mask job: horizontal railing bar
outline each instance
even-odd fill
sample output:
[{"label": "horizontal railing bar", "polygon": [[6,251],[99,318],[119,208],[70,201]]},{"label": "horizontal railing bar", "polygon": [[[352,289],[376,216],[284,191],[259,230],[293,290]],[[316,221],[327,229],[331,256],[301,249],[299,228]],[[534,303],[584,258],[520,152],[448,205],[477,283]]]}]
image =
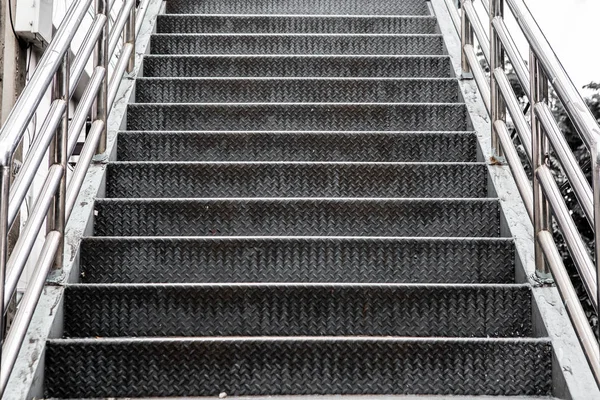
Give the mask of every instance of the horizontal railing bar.
[{"label": "horizontal railing bar", "polygon": [[75,34],[90,5],[91,0],[80,0],[72,3],[55,35],[42,56],[33,75],[17,100],[0,132],[0,166],[6,166],[10,165],[12,157],[41,101],[53,80],[54,75],[61,64]]},{"label": "horizontal railing bar", "polygon": [[458,9],[456,5],[453,0],[444,0],[454,26],[456,30],[460,37],[461,27],[461,18],[459,14]]},{"label": "horizontal railing bar", "polygon": [[529,73],[525,64],[519,52],[517,47],[508,31],[503,19],[500,17],[495,17],[492,21],[493,26],[513,67],[514,67],[515,72],[521,86],[528,98],[530,97],[530,84]]},{"label": "horizontal railing bar", "polygon": [[141,28],[145,15],[149,6],[150,0],[142,0],[137,10],[136,19],[135,36],[137,37]]},{"label": "horizontal railing bar", "polygon": [[33,210],[29,216],[25,226],[16,243],[13,251],[7,263],[6,271],[6,278],[4,294],[4,311],[8,305],[17,287],[18,282],[37,238],[39,232],[46,218],[48,211],[61,180],[63,172],[62,166],[55,164],[50,167],[43,186],[37,199]]},{"label": "horizontal railing bar", "polygon": [[499,138],[507,162],[511,170],[514,179],[526,209],[530,219],[533,223],[534,218],[533,195],[532,185],[523,168],[521,161],[510,137],[510,135],[505,123],[501,120],[497,120],[494,124],[494,128]]},{"label": "horizontal railing bar", "polygon": [[485,11],[486,11],[487,15],[489,15],[489,4],[488,0],[481,0],[481,2],[483,6]]},{"label": "horizontal railing bar", "polygon": [[542,248],[558,289],[563,300],[563,303],[570,317],[577,335],[587,358],[596,381],[600,384],[600,352],[599,346],[573,285],[564,265],[562,258],[556,247],[552,234],[547,231],[543,231],[538,234],[537,240]]},{"label": "horizontal railing bar", "polygon": [[474,8],[471,0],[465,0],[463,4],[464,9],[470,22],[483,54],[488,64],[490,63],[490,44],[488,36]]},{"label": "horizontal railing bar", "polygon": [[594,228],[594,210],[592,189],[563,135],[558,126],[553,116],[551,111],[546,103],[538,103],[534,108],[535,113],[543,127],[546,135],[550,141],[558,159],[560,162],[571,185],[578,200],[583,209],[591,227]]},{"label": "horizontal railing bar", "polygon": [[478,61],[474,51],[474,47],[471,45],[465,45],[464,50],[468,62],[471,68],[474,78],[479,89],[488,113],[489,114],[491,109],[490,98],[490,92],[489,83],[486,78],[481,66]]},{"label": "horizontal railing bar", "polygon": [[68,221],[78,196],[87,171],[94,156],[101,136],[104,128],[104,122],[100,120],[93,121],[93,123],[80,155],[79,159],[73,172],[67,190],[65,220]]},{"label": "horizontal railing bar", "polygon": [[80,48],[72,64],[70,72],[69,83],[70,87],[68,92],[72,97],[78,85],[82,72],[83,72],[88,61],[104,28],[104,24],[106,23],[107,19],[103,14],[98,14],[92,26],[88,32],[85,39]]},{"label": "horizontal railing bar", "polygon": [[130,57],[133,50],[133,45],[130,43],[126,43],[123,47],[109,84],[108,95],[108,102],[107,108],[110,113],[111,109],[116,97],[116,95],[125,71],[129,62]]},{"label": "horizontal railing bar", "polygon": [[104,67],[99,66],[95,68],[90,81],[81,97],[79,104],[75,112],[69,128],[68,147],[68,156],[71,156],[77,144],[81,131],[86,123],[89,112],[96,99],[96,95],[102,83],[105,73]]},{"label": "horizontal railing bar", "polygon": [[579,272],[586,290],[597,313],[597,281],[595,267],[588,252],[588,248],[583,241],[572,218],[549,168],[543,165],[535,172],[541,184],[542,190],[548,201],[567,245],[572,258]]},{"label": "horizontal railing bar", "polygon": [[542,66],[549,81],[555,90],[567,113],[593,157],[597,156],[597,147],[600,140],[600,127],[581,96],[573,84],[529,10],[522,0],[506,0],[517,22],[529,43],[531,49]]},{"label": "horizontal railing bar", "polygon": [[61,234],[57,231],[51,231],[47,235],[38,259],[33,274],[33,280],[29,284],[21,301],[2,348],[2,367],[0,373],[0,393],[5,389],[13,367],[20,351],[21,347],[46,281],[47,275],[54,261],[61,242]]},{"label": "horizontal railing bar", "polygon": [[56,130],[61,121],[66,110],[66,101],[58,99],[52,103],[47,116],[40,130],[30,148],[28,152],[25,160],[11,187],[9,202],[8,225],[12,226],[18,214],[22,204],[29,190],[39,168],[47,153],[48,148],[54,136]]},{"label": "horizontal railing bar", "polygon": [[530,165],[532,165],[532,138],[531,129],[519,105],[518,100],[506,75],[506,74],[502,68],[497,68],[494,72],[494,76],[499,89],[508,109],[513,122],[528,159]]},{"label": "horizontal railing bar", "polygon": [[129,14],[131,10],[135,3],[135,0],[128,0],[125,4],[120,10],[110,34],[108,53],[108,59],[111,60],[118,42],[121,40],[123,29],[129,18]]}]

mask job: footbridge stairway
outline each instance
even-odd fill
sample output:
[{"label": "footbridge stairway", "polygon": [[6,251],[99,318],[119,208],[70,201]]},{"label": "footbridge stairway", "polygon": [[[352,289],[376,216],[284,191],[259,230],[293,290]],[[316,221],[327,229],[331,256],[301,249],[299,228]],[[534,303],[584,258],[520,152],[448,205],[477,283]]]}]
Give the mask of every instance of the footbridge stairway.
[{"label": "footbridge stairway", "polygon": [[502,237],[499,199],[490,196],[488,171],[434,16],[425,0],[301,0],[167,0],[165,14],[159,16],[127,116],[126,129],[118,135],[117,160],[107,165],[106,197],[95,200],[94,234],[82,240],[79,283],[68,284],[64,296],[64,337],[48,340],[45,357],[45,394],[51,398],[318,395],[327,394],[545,396],[552,395],[552,348],[550,340],[534,330],[532,294],[529,284],[515,283],[515,248],[512,238]]}]

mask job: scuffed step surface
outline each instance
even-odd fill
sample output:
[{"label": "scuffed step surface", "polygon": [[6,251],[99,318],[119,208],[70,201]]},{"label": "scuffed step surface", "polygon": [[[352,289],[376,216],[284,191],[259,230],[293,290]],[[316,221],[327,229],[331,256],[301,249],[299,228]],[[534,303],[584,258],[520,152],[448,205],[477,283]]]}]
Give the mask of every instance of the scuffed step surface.
[{"label": "scuffed step surface", "polygon": [[467,129],[467,110],[465,104],[427,104],[369,103],[365,104],[347,103],[289,103],[231,104],[130,104],[127,113],[127,130],[134,130],[314,130],[328,130],[397,131],[401,130],[424,131],[459,131]]},{"label": "scuffed step surface", "polygon": [[197,103],[258,102],[383,102],[425,102],[450,103],[459,101],[459,89],[456,79],[377,79],[289,78],[269,79],[261,78],[205,78],[201,79],[179,78],[138,78],[136,82],[136,103]]},{"label": "scuffed step surface", "polygon": [[50,340],[47,345],[45,382],[47,397],[78,398],[87,397],[214,396],[225,393],[229,396],[247,395],[320,394],[407,394],[550,395],[552,384],[551,347],[549,341],[541,339],[428,339],[321,338],[179,339],[157,339],[108,339]]},{"label": "scuffed step surface", "polygon": [[313,161],[395,162],[476,162],[477,137],[475,132],[281,132],[158,132],[124,131],[118,134],[117,159],[125,161]]},{"label": "scuffed step surface", "polygon": [[453,77],[451,62],[448,56],[356,56],[348,55],[344,56],[278,55],[234,55],[226,56],[165,55],[146,55],[144,59],[144,76],[149,77],[333,77]]},{"label": "scuffed step surface", "polygon": [[340,200],[318,199],[314,200],[280,199],[264,200],[260,199],[222,200],[98,199],[95,204],[95,236],[221,236],[320,236],[380,236],[493,237],[499,235],[499,206],[498,199],[444,200],[403,199],[399,200],[372,199],[362,200]]},{"label": "scuffed step surface", "polygon": [[375,55],[379,54],[392,55],[439,55],[444,54],[444,43],[441,35],[411,35],[325,34],[154,34],[151,38],[151,53],[156,54],[344,54]]},{"label": "scuffed step surface", "polygon": [[405,16],[401,17],[391,16],[328,16],[324,15],[302,16],[258,15],[186,15],[169,14],[157,16],[157,33],[164,33],[356,33],[371,34],[384,33],[407,34],[431,34],[436,33],[436,21],[434,16]]},{"label": "scuffed step surface", "polygon": [[125,198],[163,198],[286,197],[360,197],[389,198],[407,197],[418,198],[481,198],[487,195],[487,167],[485,163],[472,164],[468,163],[454,164],[444,163],[420,164],[294,163],[143,163],[120,162],[108,164],[106,197]]},{"label": "scuffed step surface", "polygon": [[514,245],[512,239],[415,239],[393,238],[123,238],[88,237],[82,241],[80,265],[81,281],[85,283],[166,283],[287,282],[406,283],[508,283],[514,281]]},{"label": "scuffed step surface", "polygon": [[429,13],[426,0],[404,0],[400,1],[380,0],[371,1],[357,0],[297,0],[293,1],[277,0],[256,0],[250,1],[228,0],[169,0],[166,9],[166,13],[215,14],[300,14],[363,15],[428,15]]},{"label": "scuffed step surface", "polygon": [[237,336],[385,336],[490,337],[518,337],[531,335],[531,290],[527,285],[472,285],[468,286],[432,285],[317,285],[269,284],[213,285],[73,285],[66,288],[64,337]]}]

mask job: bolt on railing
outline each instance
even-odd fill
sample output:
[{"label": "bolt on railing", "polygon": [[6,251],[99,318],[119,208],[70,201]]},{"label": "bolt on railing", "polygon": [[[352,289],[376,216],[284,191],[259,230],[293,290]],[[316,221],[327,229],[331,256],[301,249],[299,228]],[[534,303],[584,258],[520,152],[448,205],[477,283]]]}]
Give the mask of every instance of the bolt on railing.
[{"label": "bolt on railing", "polygon": [[[6,337],[0,334],[0,397],[4,391],[42,291],[48,272],[53,268],[62,268],[63,264],[65,228],[94,155],[106,151],[107,118],[125,71],[132,72],[135,66],[135,41],[150,0],[143,0],[137,9],[134,0],[126,0],[119,4],[118,14],[125,16],[110,28],[108,22],[111,9],[109,0],[95,0],[93,19],[82,44],[71,61],[69,55],[72,40],[92,5],[92,0],[73,0],[53,38],[45,50],[32,77],[23,90],[0,132],[0,333],[5,331],[4,323],[7,307],[14,298],[18,282],[29,259],[35,257],[35,268]],[[50,165],[42,188],[12,251],[8,247],[8,236],[47,152]],[[41,128],[26,152],[22,166],[12,182],[13,157],[48,88],[52,90],[52,101]],[[91,56],[93,60],[93,73],[71,117],[69,113],[69,103]],[[89,115],[92,123],[71,178],[67,179],[67,163],[75,148],[79,135],[86,124]],[[42,250],[37,254],[32,253],[33,246],[45,222],[47,229]],[[108,66],[119,40],[123,41],[116,66],[109,78]]]},{"label": "bolt on railing", "polygon": [[[596,228],[600,226],[600,127],[571,81],[523,0],[481,0],[489,19],[489,39],[481,28],[482,24],[473,6],[473,0],[461,0],[459,5],[452,0],[445,0],[450,16],[461,39],[461,63],[463,79],[474,79],[491,119],[491,136],[493,163],[506,162],[512,171],[516,184],[534,228],[535,263],[537,280],[547,283],[554,281],[561,295],[596,380],[600,385],[600,348],[552,236],[552,214],[560,230],[593,306],[598,313],[600,296],[600,234]],[[591,258],[587,247],[572,218],[571,213],[549,168],[549,156],[551,147],[560,163],[587,218],[595,233],[595,259]],[[550,86],[554,89],[579,135],[589,150],[592,160],[592,185],[590,186],[560,130],[548,104]],[[529,67],[525,64],[504,21],[507,4],[529,46]],[[526,120],[516,95],[510,84],[505,69],[507,60],[511,63],[530,104],[530,122]],[[506,122],[507,110],[533,170],[533,183],[527,176],[512,140]],[[475,38],[490,68],[490,75],[488,80],[475,51]],[[460,17],[456,6],[460,6]]]}]

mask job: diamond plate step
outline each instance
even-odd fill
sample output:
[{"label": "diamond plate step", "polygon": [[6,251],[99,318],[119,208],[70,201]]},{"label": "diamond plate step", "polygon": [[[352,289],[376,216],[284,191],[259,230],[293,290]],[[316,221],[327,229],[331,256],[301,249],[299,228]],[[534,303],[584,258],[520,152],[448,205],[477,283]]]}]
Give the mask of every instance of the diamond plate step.
[{"label": "diamond plate step", "polygon": [[277,237],[229,238],[223,237],[167,238],[89,237],[82,240],[80,261],[81,281],[85,283],[207,283],[278,282],[413,283],[509,283],[514,281],[514,245],[512,239],[500,238],[491,239],[447,238],[285,238]]},{"label": "diamond plate step", "polygon": [[293,103],[217,104],[129,104],[127,114],[127,130],[291,130],[400,131],[459,131],[467,129],[468,113],[465,104],[447,103],[436,104],[428,103],[367,103],[363,104],[351,103]]},{"label": "diamond plate step", "polygon": [[459,101],[459,89],[456,79],[428,79],[334,78],[140,78],[136,80],[136,103],[197,103],[258,102],[374,102],[429,102],[450,103]]},{"label": "diamond plate step", "polygon": [[551,345],[547,339],[514,339],[368,338],[293,338],[95,339],[65,339],[51,340],[47,343],[45,384],[47,396],[67,398],[98,397],[213,396],[225,393],[229,396],[249,395],[318,394],[407,394],[550,395],[552,386],[552,362]]},{"label": "diamond plate step", "polygon": [[156,54],[343,54],[374,55],[381,54],[390,55],[439,55],[444,54],[444,43],[441,35],[432,34],[428,35],[376,34],[187,34],[177,33],[175,34],[154,34],[151,38],[151,53]]},{"label": "diamond plate step", "polygon": [[236,0],[193,0],[170,0],[165,9],[167,13],[212,14],[301,14],[318,15],[322,14],[337,15],[430,15],[426,0],[404,0],[400,1],[380,0],[367,1],[361,0],[338,0],[334,1],[318,0],[297,0],[293,1],[267,0],[242,1]]},{"label": "diamond plate step", "polygon": [[531,336],[531,288],[527,285],[405,285],[281,284],[123,285],[71,285],[66,289],[64,337],[120,337],[189,336],[362,336],[515,337]]},{"label": "diamond plate step", "polygon": [[361,197],[390,198],[408,197],[417,198],[474,198],[487,196],[487,167],[485,163],[439,163],[433,164],[411,163],[298,163],[202,163],[118,162],[108,164],[106,197],[135,198],[147,198],[276,197]]},{"label": "diamond plate step", "polygon": [[144,76],[149,77],[333,77],[453,77],[452,67],[448,56],[358,56],[347,55],[343,56],[319,55],[205,55],[201,56],[193,55],[145,55],[143,65]]},{"label": "diamond plate step", "polygon": [[157,33],[164,33],[357,33],[370,34],[385,33],[408,34],[431,34],[436,33],[436,19],[432,16],[355,16],[299,15],[294,16],[272,15],[200,15],[168,14],[158,16],[157,23]]},{"label": "diamond plate step", "polygon": [[450,199],[446,200],[420,199],[400,199],[396,200],[376,199],[233,199],[214,200],[159,199],[98,199],[95,204],[95,236],[106,236],[261,236],[382,236],[493,237],[499,235],[499,205],[497,199]]},{"label": "diamond plate step", "polygon": [[255,131],[239,132],[165,132],[124,131],[118,133],[117,159],[125,161],[309,161],[317,162],[340,161],[373,162],[473,162],[477,160],[477,137],[475,132],[286,132],[259,132]]}]

